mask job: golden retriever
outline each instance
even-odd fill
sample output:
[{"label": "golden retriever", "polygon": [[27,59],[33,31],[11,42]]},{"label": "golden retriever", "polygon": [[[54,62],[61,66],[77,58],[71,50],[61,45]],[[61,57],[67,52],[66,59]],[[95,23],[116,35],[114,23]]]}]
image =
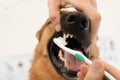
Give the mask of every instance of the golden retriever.
[{"label": "golden retriever", "polygon": [[89,46],[90,26],[89,19],[81,12],[62,12],[60,21],[62,30],[60,32],[56,32],[54,26],[50,20],[51,19],[48,19],[41,29],[38,31],[37,35],[36,35],[39,42],[38,43],[35,50],[34,60],[33,60],[31,69],[30,70],[30,80],[77,80],[77,72],[79,71],[79,67],[81,64],[85,64],[83,62],[77,59],[73,56],[69,54],[55,45],[54,41],[53,43],[53,38],[59,37],[60,36],[64,38],[68,43],[66,46],[67,47],[80,51],[86,56],[90,59],[93,60],[96,58],[98,58],[99,52],[97,47],[95,43],[87,54],[86,52],[85,54],[84,49],[85,49]]}]

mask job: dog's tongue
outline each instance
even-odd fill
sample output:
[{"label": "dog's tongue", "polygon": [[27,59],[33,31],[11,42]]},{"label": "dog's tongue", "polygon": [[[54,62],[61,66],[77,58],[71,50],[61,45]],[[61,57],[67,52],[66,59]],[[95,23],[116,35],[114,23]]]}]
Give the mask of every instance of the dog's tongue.
[{"label": "dog's tongue", "polygon": [[79,60],[72,55],[64,51],[64,58],[66,59],[65,63],[65,67],[69,70],[76,71],[78,71],[81,64],[83,64],[83,62]]}]

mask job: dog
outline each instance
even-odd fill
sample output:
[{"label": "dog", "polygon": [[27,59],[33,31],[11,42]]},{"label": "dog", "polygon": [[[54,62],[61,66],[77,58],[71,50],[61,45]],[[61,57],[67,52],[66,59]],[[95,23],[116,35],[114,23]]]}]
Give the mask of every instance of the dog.
[{"label": "dog", "polygon": [[81,64],[85,64],[83,62],[77,59],[73,56],[69,54],[65,51],[61,49],[53,42],[53,38],[59,37],[60,36],[64,38],[67,41],[68,45],[67,43],[66,47],[80,51],[87,57],[92,60],[99,58],[99,52],[98,48],[96,44],[94,44],[88,53],[85,53],[84,50],[85,49],[90,45],[90,40],[89,42],[90,34],[90,23],[88,18],[81,12],[70,12],[65,11],[61,12],[61,17],[60,21],[61,27],[62,30],[60,32],[56,32],[55,30],[55,26],[54,26],[49,18],[48,19],[41,29],[38,31],[36,35],[38,40],[38,43],[36,47],[35,52],[34,58],[32,64],[32,66],[30,70],[30,80],[77,80],[77,73]]}]

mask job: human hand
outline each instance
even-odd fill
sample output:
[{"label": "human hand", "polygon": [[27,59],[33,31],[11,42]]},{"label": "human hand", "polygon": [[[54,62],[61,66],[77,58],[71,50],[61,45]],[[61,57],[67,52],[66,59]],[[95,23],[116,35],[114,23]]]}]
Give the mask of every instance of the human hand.
[{"label": "human hand", "polygon": [[55,26],[56,31],[59,31],[57,32],[61,31],[60,22],[60,9],[63,8],[64,8],[72,6],[66,1],[68,0],[48,0],[48,1],[49,15],[52,22]]},{"label": "human hand", "polygon": [[90,20],[91,27],[90,38],[90,46],[86,49],[83,51],[88,52],[92,46],[92,44],[94,44],[97,38],[98,28],[99,30],[99,25],[101,20],[101,16],[100,15],[97,11],[97,7],[96,0],[48,0],[48,5],[50,18],[52,22],[55,26],[56,31],[59,31],[57,32],[61,31],[60,22],[60,9],[68,7],[73,7],[79,11],[83,12],[86,16],[87,15]]},{"label": "human hand", "polygon": [[93,61],[92,65],[88,66],[89,65],[82,65],[80,68],[80,72],[78,72],[77,76],[78,74],[78,80],[105,80],[104,75],[104,70],[108,71],[109,73],[113,75],[116,79],[116,80],[120,80],[120,75],[119,77],[120,71],[119,70],[112,66],[111,65],[99,60],[94,60],[96,61]]}]

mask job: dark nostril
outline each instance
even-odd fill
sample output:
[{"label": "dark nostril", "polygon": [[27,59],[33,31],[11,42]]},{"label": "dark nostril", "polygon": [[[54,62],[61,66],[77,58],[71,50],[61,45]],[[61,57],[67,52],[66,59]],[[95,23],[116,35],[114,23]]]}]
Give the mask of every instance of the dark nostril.
[{"label": "dark nostril", "polygon": [[86,16],[82,16],[81,18],[80,25],[83,29],[87,30],[89,27],[89,20]]},{"label": "dark nostril", "polygon": [[72,14],[70,16],[69,14],[66,18],[66,21],[69,23],[74,23],[76,19],[76,16]]},{"label": "dark nostril", "polygon": [[80,26],[84,28],[84,29],[88,29],[89,27],[89,20],[86,18],[82,19],[80,22]]}]

